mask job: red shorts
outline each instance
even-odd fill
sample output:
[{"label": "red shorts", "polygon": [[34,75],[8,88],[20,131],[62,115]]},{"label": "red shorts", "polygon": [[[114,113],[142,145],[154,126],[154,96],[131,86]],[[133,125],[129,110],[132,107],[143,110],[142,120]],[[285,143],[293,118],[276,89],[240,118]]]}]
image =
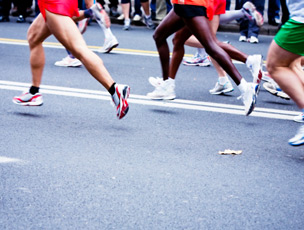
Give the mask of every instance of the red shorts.
[{"label": "red shorts", "polygon": [[226,0],[214,0],[214,15],[216,15],[225,14],[226,8]]},{"label": "red shorts", "polygon": [[55,14],[57,14],[71,17],[75,16],[78,17],[79,15],[78,4],[78,0],[38,0],[38,3],[40,11],[45,19],[46,19],[46,17],[45,10],[46,10]]}]

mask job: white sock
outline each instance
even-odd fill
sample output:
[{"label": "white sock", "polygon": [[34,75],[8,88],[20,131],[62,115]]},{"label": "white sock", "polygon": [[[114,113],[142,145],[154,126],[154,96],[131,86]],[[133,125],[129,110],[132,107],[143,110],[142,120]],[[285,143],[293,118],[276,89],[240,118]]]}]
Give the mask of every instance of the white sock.
[{"label": "white sock", "polygon": [[227,76],[219,76],[218,80],[220,85],[222,85],[226,84],[229,80]]},{"label": "white sock", "polygon": [[247,57],[246,63],[245,61],[247,67],[251,65],[253,61],[252,62],[252,57],[254,56],[250,55]]},{"label": "white sock", "polygon": [[236,87],[238,87],[241,93],[241,94],[245,93],[245,92],[247,89],[247,81],[243,78],[242,77],[240,84]]},{"label": "white sock", "polygon": [[205,50],[204,48],[197,48],[197,53],[202,57],[204,57],[208,55]]}]

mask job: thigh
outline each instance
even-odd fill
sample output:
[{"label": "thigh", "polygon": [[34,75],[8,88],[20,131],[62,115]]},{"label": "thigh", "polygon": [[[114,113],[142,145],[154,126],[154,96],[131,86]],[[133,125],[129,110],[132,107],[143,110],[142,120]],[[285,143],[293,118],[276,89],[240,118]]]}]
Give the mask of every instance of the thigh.
[{"label": "thigh", "polygon": [[158,37],[156,38],[166,39],[171,35],[180,29],[184,27],[184,24],[182,19],[172,10],[171,10],[162,21],[158,27],[156,29],[154,33],[154,36]]},{"label": "thigh", "polygon": [[40,13],[32,23],[28,30],[27,35],[28,40],[30,47],[37,44],[42,43],[45,39],[51,35],[51,33],[45,22],[44,18],[43,17]]},{"label": "thigh", "polygon": [[50,31],[58,40],[63,46],[73,53],[73,51],[75,52],[77,46],[77,48],[81,48],[86,47],[86,44],[75,23],[70,17],[56,14],[54,14],[46,10],[46,16],[47,20],[46,22],[47,26]]},{"label": "thigh", "polygon": [[268,54],[267,57],[267,68],[280,67],[289,67],[294,61],[296,59],[300,57],[300,55],[295,54],[288,51],[282,48],[273,40],[269,48]]}]

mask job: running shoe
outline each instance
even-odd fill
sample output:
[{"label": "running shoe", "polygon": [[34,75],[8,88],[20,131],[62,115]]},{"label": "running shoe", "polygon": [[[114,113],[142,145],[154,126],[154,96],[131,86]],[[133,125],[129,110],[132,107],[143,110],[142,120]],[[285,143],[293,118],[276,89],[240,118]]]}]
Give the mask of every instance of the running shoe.
[{"label": "running shoe", "polygon": [[245,3],[242,8],[245,15],[249,20],[255,20],[257,25],[260,26],[262,26],[264,22],[264,20],[262,14],[256,10],[256,8],[254,4],[248,1],[248,2]]},{"label": "running shoe", "polygon": [[239,37],[239,41],[242,42],[247,42],[247,37],[243,35],[242,35]]},{"label": "running shoe", "polygon": [[155,87],[158,87],[162,84],[163,80],[162,78],[156,77],[157,78],[153,77],[149,77],[149,79],[148,80],[151,85]]},{"label": "running shoe", "polygon": [[262,79],[262,66],[263,62],[262,55],[249,55],[247,59],[246,64],[250,71],[253,77],[253,82],[257,84],[261,84],[260,83]]},{"label": "running shoe", "polygon": [[296,135],[293,138],[289,139],[288,143],[293,146],[299,146],[304,144],[304,125],[301,125],[301,126],[298,131]]},{"label": "running shoe", "polygon": [[105,10],[103,8],[101,4],[99,3],[95,3],[97,4],[94,4],[91,8],[93,12],[94,16],[98,23],[99,22],[100,22],[104,24],[106,28],[109,28],[111,24],[110,18],[109,17]]},{"label": "running shoe", "polygon": [[116,48],[119,44],[115,36],[113,34],[112,36],[106,39],[105,40],[103,45],[99,50],[99,52],[105,53],[109,53],[113,50],[112,49]]},{"label": "running shoe", "polygon": [[296,122],[303,123],[304,121],[304,113],[302,113],[300,114],[296,116],[295,116],[293,120]]},{"label": "running shoe", "polygon": [[132,20],[135,22],[137,22],[141,21],[142,17],[140,15],[136,14],[135,14]]},{"label": "running shoe", "polygon": [[155,25],[152,20],[151,14],[150,16],[146,17],[145,15],[144,18],[144,22],[146,25],[148,29],[150,29],[154,30],[156,26]]},{"label": "running shoe", "polygon": [[263,86],[267,91],[273,95],[281,98],[286,100],[290,100],[290,98],[286,93],[282,91],[280,87],[278,86],[276,82],[272,80],[273,81],[267,82],[266,81],[263,85]]},{"label": "running shoe", "polygon": [[234,91],[234,89],[230,81],[228,81],[223,85],[221,85],[218,81],[216,84],[214,88],[210,90],[209,89],[210,94],[218,95],[224,93],[228,93]]},{"label": "running shoe", "polygon": [[262,71],[262,80],[268,82],[273,80],[270,76],[269,72],[267,71]]},{"label": "running shoe", "polygon": [[209,56],[207,55],[203,57],[200,56],[199,53],[196,53],[193,57],[189,58],[184,58],[183,63],[184,65],[193,66],[201,66],[206,67],[211,65],[211,61]]},{"label": "running shoe", "polygon": [[122,119],[127,113],[129,109],[129,106],[127,100],[129,96],[130,92],[130,87],[126,85],[115,84],[115,93],[112,97],[112,101],[113,101],[116,107],[117,117],[118,119]]},{"label": "running shoe", "polygon": [[85,18],[81,20],[78,22],[78,28],[81,34],[82,34],[86,31],[89,19],[90,18]]},{"label": "running shoe", "polygon": [[55,62],[54,64],[55,66],[70,67],[78,67],[82,65],[82,63],[76,58],[71,58],[68,54],[68,56],[64,58],[60,61]]},{"label": "running shoe", "polygon": [[253,36],[251,36],[249,40],[249,41],[251,44],[255,44],[259,43],[259,41],[257,37]]},{"label": "running shoe", "polygon": [[245,114],[246,116],[250,115],[253,110],[254,110],[256,102],[258,91],[258,84],[251,83],[247,83],[247,90],[237,99],[242,99],[243,103],[245,106]]},{"label": "running shoe", "polygon": [[129,30],[130,28],[131,20],[129,19],[124,19],[124,23],[123,30]]},{"label": "running shoe", "polygon": [[165,80],[167,81],[163,81],[159,86],[156,86],[154,91],[150,93],[147,94],[147,97],[151,99],[158,100],[172,100],[176,98],[175,89],[175,82],[171,80]]},{"label": "running shoe", "polygon": [[12,101],[16,104],[18,105],[27,106],[39,106],[43,105],[43,99],[41,94],[39,93],[34,94],[34,95],[28,92],[25,92],[19,96],[15,96]]}]

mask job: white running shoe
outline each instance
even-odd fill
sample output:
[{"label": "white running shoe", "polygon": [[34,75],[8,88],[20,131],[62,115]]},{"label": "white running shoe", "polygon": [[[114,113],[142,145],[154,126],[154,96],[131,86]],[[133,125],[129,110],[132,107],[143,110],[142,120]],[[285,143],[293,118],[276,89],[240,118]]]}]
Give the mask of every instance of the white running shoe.
[{"label": "white running shoe", "polygon": [[255,44],[259,43],[259,41],[257,37],[253,36],[251,36],[249,40],[249,41],[251,44]]},{"label": "white running shoe", "polygon": [[21,96],[16,96],[13,98],[13,102],[18,105],[27,106],[41,106],[43,103],[43,99],[41,94],[39,93],[34,94],[34,95],[28,92],[26,92],[20,95]]},{"label": "white running shoe", "polygon": [[98,23],[102,23],[106,28],[109,28],[111,24],[111,22],[109,17],[105,10],[103,8],[101,4],[99,3],[97,3],[93,5],[90,9],[92,9],[93,13],[94,16]]},{"label": "white running shoe", "polygon": [[304,121],[304,113],[302,113],[300,114],[296,116],[295,116],[293,120],[296,122],[303,123]]},{"label": "white running shoe", "polygon": [[135,14],[132,20],[136,22],[141,21],[142,17],[140,15],[136,14],[136,16]]},{"label": "white running shoe", "polygon": [[245,106],[245,114],[246,116],[250,115],[250,114],[254,109],[256,102],[257,95],[258,91],[258,85],[253,83],[247,83],[247,90],[237,99],[242,99],[243,103]]},{"label": "white running shoe", "polygon": [[293,138],[289,139],[288,143],[293,146],[299,146],[304,144],[304,125],[301,125],[301,126],[298,131],[296,135]]},{"label": "white running shoe", "polygon": [[54,64],[55,66],[70,67],[78,67],[82,65],[82,63],[76,58],[71,58],[68,54],[68,56],[64,58],[60,61],[55,62]]},{"label": "white running shoe", "polygon": [[228,81],[223,85],[222,85],[218,82],[216,82],[216,84],[214,88],[210,90],[209,91],[210,94],[218,95],[224,93],[228,93],[234,91],[234,89],[230,81]]},{"label": "white running shoe", "polygon": [[239,37],[239,41],[242,42],[247,42],[247,37],[243,35],[242,35]]},{"label": "white running shoe", "polygon": [[103,45],[99,50],[99,52],[105,53],[109,53],[113,50],[112,49],[116,48],[119,44],[115,36],[113,34],[110,38],[106,39],[105,40]]},{"label": "white running shoe", "polygon": [[273,95],[281,98],[286,100],[290,100],[290,98],[286,93],[282,91],[278,84],[272,79],[272,81],[266,82],[263,84],[263,86],[267,91]]},{"label": "white running shoe", "polygon": [[260,26],[262,26],[264,22],[264,20],[262,14],[256,10],[256,8],[254,4],[248,1],[248,2],[245,3],[242,8],[245,15],[249,20],[255,20],[257,25]]},{"label": "white running shoe", "polygon": [[159,87],[163,82],[163,79],[158,77],[154,78],[156,77],[149,77],[149,79],[148,80],[151,85],[155,87]]},{"label": "white running shoe", "polygon": [[86,18],[82,19],[82,20],[78,22],[78,28],[81,34],[82,34],[86,31],[89,19],[90,18]]},{"label": "white running shoe", "polygon": [[257,84],[261,84],[260,83],[262,79],[262,66],[263,62],[262,55],[249,55],[246,61],[246,64],[250,71],[253,77],[253,82]]},{"label": "white running shoe", "polygon": [[176,98],[175,89],[175,84],[174,80],[166,80],[161,83],[161,85],[157,86],[153,92],[147,94],[147,97],[151,99],[158,100],[172,100]]},{"label": "white running shoe", "polygon": [[129,19],[124,19],[124,23],[123,30],[129,30],[131,26],[130,23],[131,25],[131,20]]},{"label": "white running shoe", "polygon": [[182,63],[185,65],[192,66],[200,66],[207,67],[211,65],[211,61],[209,56],[207,55],[202,57],[198,52],[195,55],[189,58],[184,58]]}]

